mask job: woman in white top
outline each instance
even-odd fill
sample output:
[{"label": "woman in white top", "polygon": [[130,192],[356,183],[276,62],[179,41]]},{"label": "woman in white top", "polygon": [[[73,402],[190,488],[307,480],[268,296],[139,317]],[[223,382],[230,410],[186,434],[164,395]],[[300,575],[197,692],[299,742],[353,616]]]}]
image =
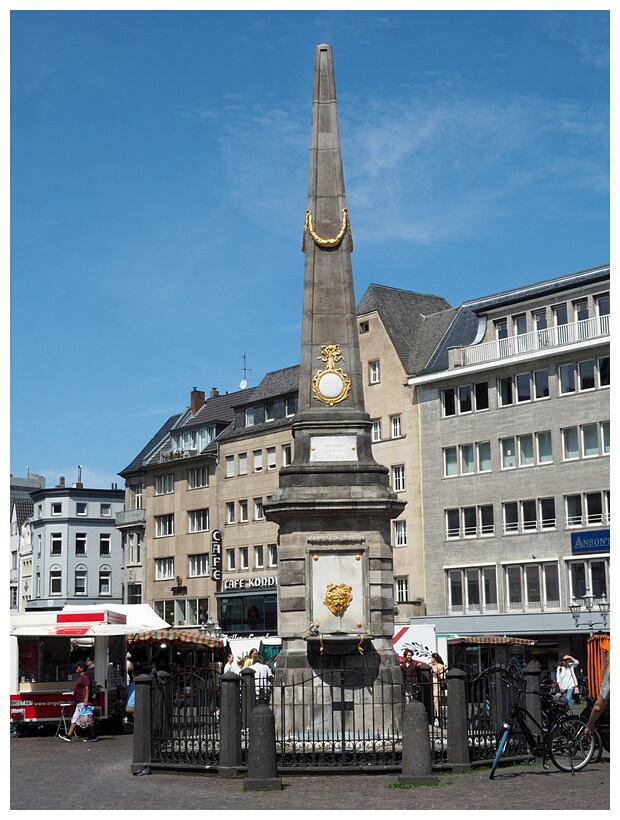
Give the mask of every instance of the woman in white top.
[{"label": "woman in white top", "polygon": [[227,654],[226,661],[223,671],[223,675],[227,673],[232,672],[239,675],[241,670],[235,659],[234,653],[231,652]]},{"label": "woman in white top", "polygon": [[564,695],[564,699],[572,712],[574,699],[574,690],[577,685],[577,680],[575,670],[579,662],[573,657],[569,655],[565,655],[560,658],[557,669],[556,678],[559,692]]}]

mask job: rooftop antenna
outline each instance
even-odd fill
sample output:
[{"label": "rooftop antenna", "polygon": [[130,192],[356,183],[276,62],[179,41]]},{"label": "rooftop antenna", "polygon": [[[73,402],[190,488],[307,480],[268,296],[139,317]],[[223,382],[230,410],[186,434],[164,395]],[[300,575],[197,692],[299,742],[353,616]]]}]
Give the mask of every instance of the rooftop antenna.
[{"label": "rooftop antenna", "polygon": [[243,378],[240,383],[239,388],[244,391],[247,387],[247,379],[246,377],[248,372],[252,372],[252,369],[246,367],[246,353],[242,353],[243,367]]}]

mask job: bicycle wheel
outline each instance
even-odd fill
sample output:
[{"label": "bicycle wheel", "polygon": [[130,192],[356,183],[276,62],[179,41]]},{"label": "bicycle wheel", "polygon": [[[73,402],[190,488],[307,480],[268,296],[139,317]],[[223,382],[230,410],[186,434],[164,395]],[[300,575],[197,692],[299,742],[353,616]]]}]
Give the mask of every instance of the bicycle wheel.
[{"label": "bicycle wheel", "polygon": [[589,762],[592,763],[598,763],[601,759],[604,749],[604,745],[602,737],[598,730],[595,727],[593,734],[594,746],[593,753]]},{"label": "bicycle wheel", "polygon": [[512,727],[510,726],[506,726],[499,742],[494,760],[489,775],[489,779],[494,779],[494,775],[509,738]]},{"label": "bicycle wheel", "polygon": [[579,716],[570,716],[552,727],[548,736],[548,748],[550,757],[553,763],[559,770],[569,772],[581,771],[590,761],[594,751],[595,742],[593,737],[590,741],[586,740],[584,732],[586,724]]}]

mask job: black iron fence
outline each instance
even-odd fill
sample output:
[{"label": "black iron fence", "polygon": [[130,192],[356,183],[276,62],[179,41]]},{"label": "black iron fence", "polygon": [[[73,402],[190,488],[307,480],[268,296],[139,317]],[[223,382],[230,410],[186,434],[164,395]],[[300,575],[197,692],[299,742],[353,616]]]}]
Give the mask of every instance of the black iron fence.
[{"label": "black iron fence", "polygon": [[[255,704],[266,702],[274,713],[277,764],[281,771],[304,771],[321,769],[362,770],[377,768],[398,770],[402,764],[404,692],[402,681],[391,672],[373,676],[363,670],[331,669],[317,673],[300,669],[296,680],[257,690],[253,672],[245,669],[241,675],[220,675],[214,671],[198,674],[142,676],[137,679],[134,749],[134,763],[206,769],[245,770],[247,759],[250,717]],[[425,706],[432,765],[436,768],[463,768],[493,760],[504,717],[510,706],[505,688],[501,685],[502,669],[497,666],[478,675],[455,668],[436,677],[428,666],[418,666],[418,677],[413,696]],[[526,753],[524,740],[516,733],[510,753],[518,758]],[[536,698],[530,695],[530,711],[535,710]],[[532,679],[528,689],[537,689],[537,680]]]}]

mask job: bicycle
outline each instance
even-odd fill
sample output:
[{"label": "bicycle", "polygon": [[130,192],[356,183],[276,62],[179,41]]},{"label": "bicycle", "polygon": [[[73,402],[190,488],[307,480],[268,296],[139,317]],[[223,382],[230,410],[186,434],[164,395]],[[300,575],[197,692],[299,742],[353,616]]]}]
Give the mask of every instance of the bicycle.
[{"label": "bicycle", "polygon": [[[585,722],[580,717],[567,714],[566,708],[551,696],[536,692],[543,700],[542,705],[543,720],[539,723],[536,719],[520,702],[525,694],[522,681],[518,685],[507,678],[503,681],[507,688],[516,691],[514,702],[502,725],[503,730],[488,779],[494,779],[496,769],[509,741],[516,723],[524,736],[530,752],[535,758],[542,757],[544,768],[549,769],[548,758],[561,771],[574,773],[584,768],[592,757],[595,746],[594,737],[588,742],[585,737]],[[539,741],[534,735],[528,724],[528,719],[539,731]]]}]

